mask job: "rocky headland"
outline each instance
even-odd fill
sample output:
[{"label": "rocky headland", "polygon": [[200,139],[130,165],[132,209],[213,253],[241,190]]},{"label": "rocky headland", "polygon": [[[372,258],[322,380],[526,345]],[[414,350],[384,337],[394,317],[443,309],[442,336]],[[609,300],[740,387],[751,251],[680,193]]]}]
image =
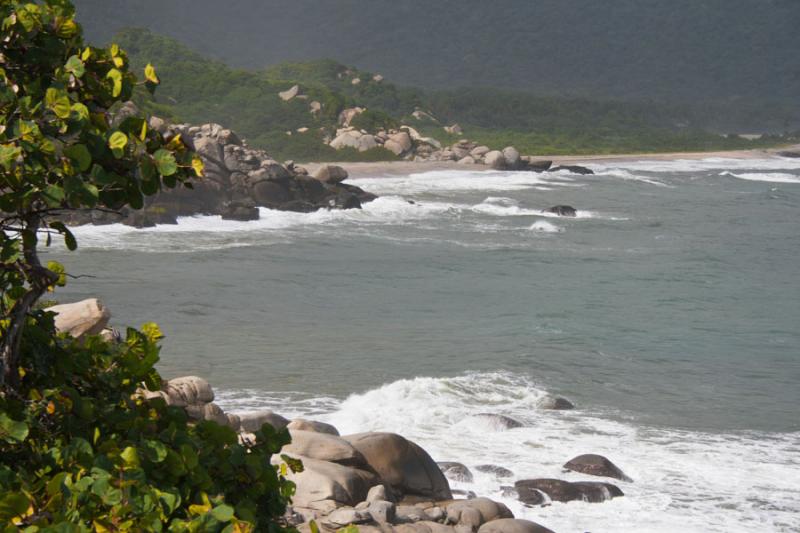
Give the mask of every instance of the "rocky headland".
[{"label": "rocky headland", "polygon": [[[237,431],[241,443],[255,440],[254,432],[267,424],[278,430],[288,430],[292,442],[282,448],[281,454],[302,462],[303,470],[287,468],[287,477],[296,484],[296,492],[283,518],[302,532],[314,532],[314,525],[321,531],[334,531],[355,524],[362,533],[378,532],[421,533],[548,533],[550,529],[529,520],[517,519],[506,505],[468,491],[451,490],[450,481],[469,483],[474,478],[470,468],[463,464],[451,461],[436,462],[422,447],[398,434],[375,432],[341,435],[337,428],[327,423],[299,418],[291,420],[269,410],[238,414],[226,413],[215,401],[215,394],[210,384],[202,377],[188,376],[165,381],[159,391],[141,390],[139,394],[148,401],[163,400],[168,405],[184,409],[190,419],[213,421]],[[589,480],[571,481],[543,478],[519,479],[510,486],[507,478],[514,478],[514,472],[502,465],[485,464],[473,467],[478,471],[491,473],[497,480],[498,490],[533,509],[556,502],[600,503],[625,495],[617,483],[633,482],[620,468],[603,456],[587,453],[570,459],[563,466],[564,470],[591,476]],[[58,330],[79,338],[88,335],[102,335],[111,341],[119,340],[119,335],[109,326],[110,312],[100,301],[91,299],[52,307]],[[522,422],[498,413],[486,413],[479,416],[487,418],[498,431],[510,431],[523,426]],[[572,409],[573,405],[565,398],[549,398],[541,407],[552,409]],[[277,454],[273,460],[277,469],[285,461]]]}]

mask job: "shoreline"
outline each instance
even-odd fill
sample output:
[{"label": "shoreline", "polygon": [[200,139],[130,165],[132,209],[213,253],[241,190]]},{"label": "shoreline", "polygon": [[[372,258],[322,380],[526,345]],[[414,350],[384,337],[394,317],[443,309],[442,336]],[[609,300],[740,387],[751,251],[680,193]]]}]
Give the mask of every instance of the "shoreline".
[{"label": "shoreline", "polygon": [[[535,160],[553,160],[553,165],[594,164],[640,161],[662,161],[695,160],[714,158],[741,159],[758,159],[778,157],[778,153],[785,150],[789,151],[800,150],[800,144],[779,148],[699,152],[676,152],[578,155],[532,155]],[[491,171],[490,167],[480,164],[466,165],[451,161],[377,161],[375,162],[312,162],[301,165],[313,174],[321,167],[328,165],[340,166],[346,169],[352,179],[376,177],[376,174],[391,177],[435,171],[452,170]]]}]

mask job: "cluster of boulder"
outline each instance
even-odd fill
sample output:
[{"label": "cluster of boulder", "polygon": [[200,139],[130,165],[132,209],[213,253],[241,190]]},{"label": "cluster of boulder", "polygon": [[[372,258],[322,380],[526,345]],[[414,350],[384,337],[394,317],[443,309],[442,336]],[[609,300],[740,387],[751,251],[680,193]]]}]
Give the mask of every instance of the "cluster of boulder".
[{"label": "cluster of boulder", "polygon": [[[236,430],[242,443],[255,442],[255,433],[265,424],[290,433],[291,440],[280,453],[303,463],[303,471],[294,472],[289,467],[287,477],[297,485],[291,507],[286,509],[285,520],[302,532],[334,531],[355,524],[362,533],[553,533],[548,528],[527,520],[515,519],[513,513],[503,504],[467,491],[452,490],[448,480],[470,484],[475,477],[466,465],[455,462],[437,462],[419,445],[397,434],[382,432],[370,432],[342,436],[333,425],[300,418],[289,420],[269,410],[243,414],[226,413],[216,402],[213,389],[204,378],[190,376],[164,381],[160,391],[140,390],[138,394],[148,400],[159,398],[169,405],[182,408],[193,421],[209,420]],[[528,506],[542,506],[555,502],[581,501],[593,503],[606,501],[624,494],[618,486],[604,481],[570,481],[546,478],[517,480],[513,486],[499,486],[506,496],[515,497]],[[108,327],[110,313],[97,299],[52,307],[59,330],[80,338],[92,334],[115,334]],[[589,454],[576,457],[564,464],[565,471],[632,482],[615,464],[600,455]],[[485,413],[477,415],[497,431],[511,431],[525,425],[518,420],[502,414]],[[498,480],[513,477],[513,472],[502,466],[487,464],[473,467],[478,471],[492,475]],[[544,399],[539,407],[550,409],[572,409],[573,405],[566,399],[554,397]],[[276,454],[273,459],[277,466],[285,460]]]},{"label": "cluster of boulder", "polygon": [[[290,161],[282,164],[271,158],[265,151],[252,148],[234,132],[217,124],[192,125],[186,124],[170,124],[157,117],[150,117],[149,126],[161,133],[167,141],[179,135],[184,143],[199,154],[205,165],[204,178],[193,180],[193,189],[179,188],[164,191],[148,199],[143,210],[123,209],[119,214],[97,211],[76,214],[70,222],[74,224],[88,223],[105,224],[120,222],[139,227],[152,226],[156,224],[176,224],[178,216],[205,215],[221,215],[223,219],[240,220],[255,220],[259,218],[259,207],[298,212],[309,212],[321,209],[343,209],[358,208],[377,197],[355,186],[343,183],[349,175],[342,167],[325,166],[312,175],[304,168]],[[117,118],[136,112],[134,104],[128,104],[118,113]]]},{"label": "cluster of boulder", "polygon": [[327,143],[335,149],[352,148],[362,152],[379,147],[387,149],[395,155],[404,159],[417,161],[433,159],[434,155],[440,152],[442,147],[439,141],[431,137],[424,137],[416,130],[409,126],[402,126],[398,129],[380,130],[373,134],[348,125],[353,117],[352,112],[358,112],[362,108],[352,108],[342,112],[340,119],[343,127],[337,129],[335,136]]}]

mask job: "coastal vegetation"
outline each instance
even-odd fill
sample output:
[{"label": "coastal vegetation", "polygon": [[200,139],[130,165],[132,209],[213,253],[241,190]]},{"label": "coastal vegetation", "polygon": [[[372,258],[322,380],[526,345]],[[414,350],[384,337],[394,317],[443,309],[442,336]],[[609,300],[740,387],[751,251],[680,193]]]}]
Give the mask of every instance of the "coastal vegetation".
[{"label": "coastal vegetation", "polygon": [[[753,140],[710,129],[712,111],[709,107],[643,102],[602,101],[583,98],[542,96],[520,91],[483,88],[433,90],[397,86],[376,74],[325,60],[297,63],[283,63],[264,70],[243,70],[206,58],[174,40],[143,29],[127,29],[113,39],[128,49],[132,63],[140,68],[151,62],[161,65],[162,87],[155,98],[141,90],[136,101],[147,111],[173,120],[197,123],[213,121],[238,131],[255,147],[267,150],[277,159],[345,161],[395,159],[395,155],[383,150],[361,152],[333,149],[323,141],[335,135],[340,111],[358,106],[367,109],[350,125],[370,132],[404,123],[416,128],[422,133],[449,145],[465,136],[476,142],[497,149],[512,145],[525,154],[570,154],[695,151],[760,148],[774,146],[789,141],[784,135],[769,135]],[[298,85],[303,97],[285,101],[277,94]],[[448,134],[443,127],[458,123],[463,133]],[[319,102],[320,112],[310,113],[309,102]]]},{"label": "coastal vegetation", "polygon": [[0,255],[0,310],[0,531],[283,531],[282,516],[295,487],[270,460],[289,440],[288,432],[277,432],[267,425],[257,429],[253,442],[241,443],[233,430],[210,421],[191,423],[184,409],[148,397],[148,392],[161,390],[161,378],[154,365],[158,362],[161,332],[154,323],[128,329],[120,338],[111,332],[85,332],[74,337],[58,331],[42,297],[66,283],[69,276],[58,262],[41,263],[39,249],[61,238],[71,251],[79,244],[64,222],[72,211],[141,209],[146,198],[161,190],[190,185],[189,180],[203,173],[203,162],[176,136],[169,138],[150,128],[144,117],[113,112],[138,89],[152,92],[160,81],[153,66],[145,64],[142,82],[134,75],[126,53],[115,44],[102,49],[85,45],[70,2],[63,0],[36,2],[2,2],[0,10],[4,38],[0,44]]}]

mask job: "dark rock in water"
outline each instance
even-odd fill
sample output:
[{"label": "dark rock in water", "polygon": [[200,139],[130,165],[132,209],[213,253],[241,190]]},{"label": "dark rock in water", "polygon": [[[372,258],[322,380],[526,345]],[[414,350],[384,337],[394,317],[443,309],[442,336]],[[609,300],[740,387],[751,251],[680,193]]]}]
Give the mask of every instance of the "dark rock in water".
[{"label": "dark rock in water", "polygon": [[567,205],[558,205],[547,209],[543,211],[546,212],[556,214],[560,216],[567,217],[577,217],[577,211],[574,207]]},{"label": "dark rock in water", "polygon": [[595,174],[590,168],[577,165],[562,165],[550,168],[549,168],[548,172],[555,172],[563,170],[567,171],[574,174],[587,175]]},{"label": "dark rock in water", "polygon": [[505,485],[500,487],[501,493],[504,498],[512,498],[519,499],[519,493],[516,488],[512,486],[507,486]]},{"label": "dark rock in water", "polygon": [[522,422],[504,415],[489,413],[482,413],[473,416],[475,417],[484,420],[497,427],[498,429],[505,430],[523,427]]},{"label": "dark rock in water", "polygon": [[800,150],[786,150],[782,151],[781,151],[776,154],[782,157],[793,158],[800,158]]},{"label": "dark rock in water", "polygon": [[252,205],[249,205],[237,203],[229,203],[223,207],[221,214],[223,220],[250,221],[257,220],[261,217],[258,208]]},{"label": "dark rock in water", "polygon": [[544,409],[557,410],[571,410],[575,408],[574,404],[568,400],[562,397],[547,397],[539,404],[540,408]]},{"label": "dark rock in water", "polygon": [[586,454],[573,458],[564,465],[565,469],[589,475],[613,478],[632,483],[632,479],[625,475],[623,471],[605,457],[595,454]]},{"label": "dark rock in water", "polygon": [[518,492],[520,501],[529,505],[539,505],[545,502],[542,493],[547,496],[550,500],[559,502],[584,501],[591,503],[600,503],[616,497],[624,496],[623,492],[613,484],[600,482],[571,482],[555,479],[534,479],[532,480],[520,480],[515,483],[515,488]]},{"label": "dark rock in water", "polygon": [[456,489],[452,489],[451,492],[454,497],[458,496],[469,500],[477,498],[476,492]]},{"label": "dark rock in water", "polygon": [[486,464],[488,465],[479,465],[474,468],[478,471],[485,473],[490,473],[500,478],[504,478],[511,477],[514,475],[512,471],[508,469],[501,466]]},{"label": "dark rock in water", "polygon": [[437,464],[448,479],[459,482],[472,482],[474,478],[470,470],[466,466],[461,463],[455,462],[437,462]]},{"label": "dark rock in water", "polygon": [[549,160],[545,160],[533,161],[533,160],[529,162],[528,161],[526,170],[538,172],[543,172],[548,171],[551,167],[553,162]]}]

